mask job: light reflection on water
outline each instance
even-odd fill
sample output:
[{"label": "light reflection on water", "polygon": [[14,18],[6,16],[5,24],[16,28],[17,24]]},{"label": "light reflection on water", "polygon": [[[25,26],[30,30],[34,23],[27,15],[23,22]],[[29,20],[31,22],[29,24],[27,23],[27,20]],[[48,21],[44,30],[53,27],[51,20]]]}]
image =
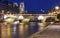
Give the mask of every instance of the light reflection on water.
[{"label": "light reflection on water", "polygon": [[[10,35],[11,37],[10,38],[26,38],[31,35],[38,31],[38,26],[37,23],[32,23],[31,21],[29,24],[23,25],[23,24],[21,24],[19,25],[19,24],[12,24],[10,25],[10,33],[11,35]],[[4,31],[4,33],[6,33],[6,31]],[[6,28],[3,28],[6,29]],[[3,31],[2,32],[3,32]],[[3,36],[3,35],[2,36]]]}]

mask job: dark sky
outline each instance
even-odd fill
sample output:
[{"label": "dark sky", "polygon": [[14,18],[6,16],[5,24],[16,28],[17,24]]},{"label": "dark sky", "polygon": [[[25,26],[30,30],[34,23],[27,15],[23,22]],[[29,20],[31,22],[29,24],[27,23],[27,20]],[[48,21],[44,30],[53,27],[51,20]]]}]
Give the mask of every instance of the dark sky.
[{"label": "dark sky", "polygon": [[42,8],[45,12],[46,14],[48,11],[48,10],[57,5],[60,5],[60,0],[10,0],[12,2],[17,2],[19,5],[21,1],[23,1],[25,4],[25,8],[28,12],[33,11],[31,10],[38,12],[36,13],[40,13],[40,11]]}]

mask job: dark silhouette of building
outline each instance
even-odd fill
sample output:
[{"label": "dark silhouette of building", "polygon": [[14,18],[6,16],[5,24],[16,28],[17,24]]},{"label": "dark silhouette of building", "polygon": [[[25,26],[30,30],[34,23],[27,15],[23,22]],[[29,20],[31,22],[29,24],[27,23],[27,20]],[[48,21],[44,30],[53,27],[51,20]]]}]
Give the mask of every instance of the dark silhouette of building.
[{"label": "dark silhouette of building", "polygon": [[19,12],[19,8],[17,3],[15,2],[13,5],[13,11],[12,9],[13,13],[18,14]]},{"label": "dark silhouette of building", "polygon": [[[7,11],[10,11],[11,13],[15,13],[15,11],[20,10],[18,9],[19,7],[15,6],[13,7],[13,2],[9,2],[8,0],[4,0],[4,1],[0,0],[0,12],[1,10],[4,10],[5,13],[7,13]],[[17,11],[16,13],[18,13]],[[14,10],[16,10],[14,11]],[[16,9],[15,8],[16,8]]]}]

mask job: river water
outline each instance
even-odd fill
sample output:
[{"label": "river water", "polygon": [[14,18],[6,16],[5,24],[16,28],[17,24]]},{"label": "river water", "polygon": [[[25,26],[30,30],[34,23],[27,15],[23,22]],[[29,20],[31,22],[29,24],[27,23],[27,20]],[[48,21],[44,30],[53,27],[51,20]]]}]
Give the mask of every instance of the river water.
[{"label": "river water", "polygon": [[37,32],[38,32],[38,27],[39,29],[38,23],[34,22],[29,22],[28,24],[24,25],[22,24],[24,23],[20,24],[12,24],[14,23],[4,26],[6,25],[0,26],[1,30],[0,28],[1,35],[0,33],[1,37],[2,38],[26,38]]}]

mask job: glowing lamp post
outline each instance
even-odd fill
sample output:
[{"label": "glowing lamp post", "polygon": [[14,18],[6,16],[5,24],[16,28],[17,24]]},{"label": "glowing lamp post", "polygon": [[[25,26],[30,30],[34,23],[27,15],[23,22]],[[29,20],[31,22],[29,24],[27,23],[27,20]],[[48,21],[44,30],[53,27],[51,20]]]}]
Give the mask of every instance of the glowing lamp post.
[{"label": "glowing lamp post", "polygon": [[60,7],[58,6],[56,6],[55,8],[57,11]]},{"label": "glowing lamp post", "polygon": [[21,20],[25,18],[21,15],[21,17],[20,15],[18,19]]},{"label": "glowing lamp post", "polygon": [[39,25],[39,30],[38,28],[39,31],[43,29],[44,27],[43,23],[42,22],[44,18],[42,15],[40,16],[38,16],[38,20],[41,21],[37,24]]},{"label": "glowing lamp post", "polygon": [[43,20],[45,18],[42,16],[38,16],[38,20]]},{"label": "glowing lamp post", "polygon": [[19,20],[21,23],[24,18],[23,16],[22,16],[23,15],[19,16],[18,20]]},{"label": "glowing lamp post", "polygon": [[4,15],[4,19],[5,19],[9,16],[6,15]]}]

